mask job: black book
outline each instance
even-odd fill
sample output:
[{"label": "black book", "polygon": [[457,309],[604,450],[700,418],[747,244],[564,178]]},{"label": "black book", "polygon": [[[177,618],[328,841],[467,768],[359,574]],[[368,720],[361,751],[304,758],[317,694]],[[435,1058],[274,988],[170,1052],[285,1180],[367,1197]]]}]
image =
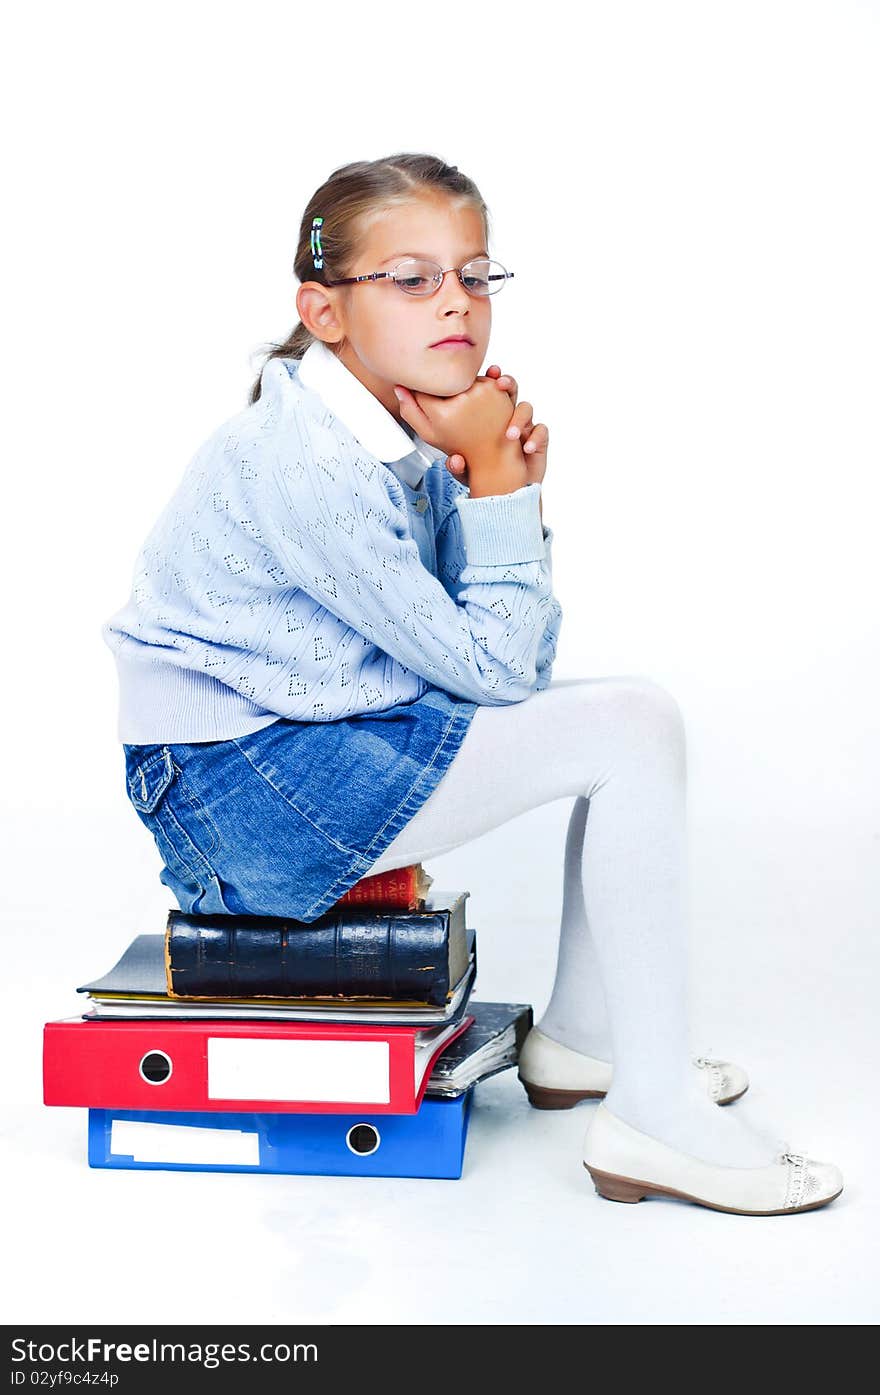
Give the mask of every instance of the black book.
[{"label": "black book", "polygon": [[361,903],[338,906],[311,923],[272,917],[193,914],[171,909],[164,934],[167,995],[176,999],[339,997],[380,998],[443,1006],[469,965],[465,911],[468,892],[431,892],[418,910],[384,910]]},{"label": "black book", "polygon": [[304,997],[172,998],[167,993],[163,934],[139,934],[132,940],[115,966],[101,977],[76,989],[88,995],[91,1007],[82,1015],[89,1020],[117,1019],[192,1020],[263,1020],[367,1023],[427,1026],[458,1021],[465,1013],[476,978],[477,962],[475,928],[467,927],[468,966],[443,1006],[373,997]]}]

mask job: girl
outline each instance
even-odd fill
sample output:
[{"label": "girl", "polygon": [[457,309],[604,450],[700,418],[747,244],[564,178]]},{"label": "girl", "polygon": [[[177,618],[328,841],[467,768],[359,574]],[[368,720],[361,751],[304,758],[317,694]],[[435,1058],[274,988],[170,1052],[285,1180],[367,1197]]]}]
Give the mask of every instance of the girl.
[{"label": "girl", "polygon": [[490,257],[487,207],[472,180],[435,157],[402,154],[338,168],[308,201],[295,260],[299,324],[268,356],[246,409],[221,426],[199,450],[140,553],[130,600],[102,629],[117,661],[128,795],[163,856],[162,880],[186,911],[318,918],[360,877],[438,856],[540,804],[574,797],[565,851],[564,899],[556,981],[546,1013],[523,1047],[519,1069],[533,1104],[551,1108],[599,1097],[583,1156],[600,1194],[623,1202],[662,1193],[745,1215],[797,1212],[830,1202],[843,1188],[838,1169],[777,1148],[740,1119],[715,1107],[743,1093],[748,1082],[737,1067],[690,1056],[686,1005],[685,848],[685,736],[677,702],[652,680],[630,676],[550,682],[562,611],[551,588],[551,533],[540,516],[549,434],[497,365],[478,375],[490,340],[491,300],[514,274]]}]

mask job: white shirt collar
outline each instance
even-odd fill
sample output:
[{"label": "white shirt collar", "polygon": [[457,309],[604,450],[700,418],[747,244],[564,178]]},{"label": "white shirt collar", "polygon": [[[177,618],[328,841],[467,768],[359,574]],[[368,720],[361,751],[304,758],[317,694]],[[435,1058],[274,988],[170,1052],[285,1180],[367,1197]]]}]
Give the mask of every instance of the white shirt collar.
[{"label": "white shirt collar", "polygon": [[306,387],[315,391],[325,404],[344,424],[367,450],[383,463],[394,466],[396,472],[414,489],[421,485],[425,472],[434,460],[444,458],[443,453],[424,442],[417,433],[412,438],[373,394],[322,341],[315,339],[306,349],[298,365],[298,377]]}]

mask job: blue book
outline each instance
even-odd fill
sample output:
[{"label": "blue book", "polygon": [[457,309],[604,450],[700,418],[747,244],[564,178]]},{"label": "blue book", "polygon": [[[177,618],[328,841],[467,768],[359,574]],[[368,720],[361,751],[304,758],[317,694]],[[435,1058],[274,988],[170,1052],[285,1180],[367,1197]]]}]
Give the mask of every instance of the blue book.
[{"label": "blue book", "polygon": [[90,1167],[119,1169],[244,1172],[307,1175],[459,1178],[462,1172],[466,1139],[474,1087],[453,1098],[425,1099],[413,1115],[233,1113],[89,1109],[88,1158]]}]

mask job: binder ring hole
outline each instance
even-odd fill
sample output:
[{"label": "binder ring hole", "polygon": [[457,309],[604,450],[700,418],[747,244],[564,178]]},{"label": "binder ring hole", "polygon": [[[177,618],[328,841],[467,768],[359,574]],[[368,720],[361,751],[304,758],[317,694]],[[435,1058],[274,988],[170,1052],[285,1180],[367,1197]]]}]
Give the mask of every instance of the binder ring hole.
[{"label": "binder ring hole", "polygon": [[139,1064],[139,1073],[145,1082],[154,1085],[164,1084],[171,1077],[173,1066],[170,1058],[164,1051],[154,1050],[144,1055]]},{"label": "binder ring hole", "polygon": [[378,1149],[380,1142],[380,1134],[374,1125],[366,1123],[358,1123],[350,1128],[346,1136],[346,1144],[353,1153],[363,1156],[373,1153]]}]

